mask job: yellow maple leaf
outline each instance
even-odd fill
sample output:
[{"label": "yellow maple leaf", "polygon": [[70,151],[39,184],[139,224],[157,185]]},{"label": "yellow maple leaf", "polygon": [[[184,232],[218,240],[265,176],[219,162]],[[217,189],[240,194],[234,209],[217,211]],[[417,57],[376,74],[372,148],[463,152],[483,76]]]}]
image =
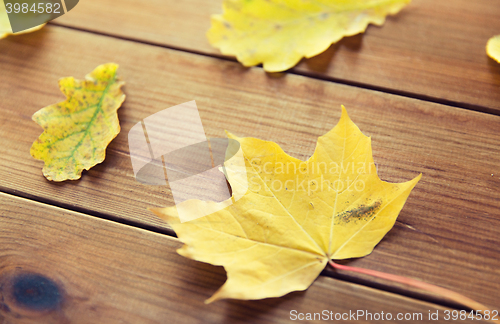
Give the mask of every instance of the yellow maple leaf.
[{"label": "yellow maple leaf", "polygon": [[65,101],[48,106],[36,112],[31,118],[45,130],[31,147],[31,154],[34,158],[45,161],[43,173],[48,180],[59,181],[80,179],[83,169],[87,170],[104,160],[106,147],[116,136],[120,131],[117,110],[126,98],[121,89],[125,82],[117,80],[116,71],[119,65],[112,63],[108,63],[99,66],[83,80],[76,80],[72,77],[63,78],[59,80],[60,90],[68,97]]},{"label": "yellow maple leaf", "polygon": [[[257,299],[282,296],[292,291],[307,289],[331,259],[342,259],[367,256],[392,227],[410,192],[422,175],[404,183],[387,183],[378,178],[372,156],[371,142],[350,119],[342,106],[342,115],[338,124],[327,134],[319,138],[315,152],[306,162],[287,155],[276,143],[250,138],[240,138],[228,135],[240,143],[246,166],[248,189],[242,186],[241,173],[232,174],[231,165],[226,165],[226,175],[233,191],[233,200],[231,205],[223,209],[225,202],[220,203],[189,200],[175,206],[151,210],[170,224],[184,245],[177,253],[192,259],[222,266],[227,270],[227,282],[206,302],[211,302],[222,298]],[[177,215],[180,209],[184,212],[196,213],[200,210],[221,210],[192,221],[181,223]],[[234,192],[245,192],[241,199],[234,200]]]},{"label": "yellow maple leaf", "polygon": [[264,70],[271,72],[284,71],[296,65],[302,57],[310,58],[324,51],[332,44],[347,36],[355,35],[364,31],[369,24],[382,25],[387,15],[399,12],[411,0],[316,0],[312,1],[292,0],[224,0],[223,7],[223,15],[212,15],[212,26],[207,35],[210,43],[226,55],[234,55],[244,66],[251,66],[263,63]]},{"label": "yellow maple leaf", "polygon": [[[13,33],[12,30],[9,19],[4,2],[4,0],[0,0],[0,39],[4,38],[10,35],[16,35],[28,33],[33,32],[42,28],[46,25],[42,24],[22,31],[21,32]],[[26,14],[28,18],[29,19],[32,15],[32,13],[28,12]]]},{"label": "yellow maple leaf", "polygon": [[499,35],[492,37],[487,43],[486,50],[488,55],[493,59],[500,63],[500,35]]}]

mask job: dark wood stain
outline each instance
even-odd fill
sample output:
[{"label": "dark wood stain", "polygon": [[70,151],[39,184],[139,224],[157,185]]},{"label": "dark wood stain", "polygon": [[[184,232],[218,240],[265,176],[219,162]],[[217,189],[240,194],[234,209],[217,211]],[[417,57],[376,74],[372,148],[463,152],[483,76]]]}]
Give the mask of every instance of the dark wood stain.
[{"label": "dark wood stain", "polygon": [[27,274],[20,274],[13,279],[12,288],[12,294],[13,298],[18,305],[22,307],[37,311],[41,311],[52,310],[60,306],[62,299],[62,295],[56,283],[46,277],[39,274],[29,273]]}]

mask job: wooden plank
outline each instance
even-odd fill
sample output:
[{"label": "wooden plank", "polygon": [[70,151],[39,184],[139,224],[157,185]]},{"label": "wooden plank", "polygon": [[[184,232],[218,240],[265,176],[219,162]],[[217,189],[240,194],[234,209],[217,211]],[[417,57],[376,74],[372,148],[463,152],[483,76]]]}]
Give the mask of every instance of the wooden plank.
[{"label": "wooden plank", "polygon": [[[382,28],[370,26],[365,34],[344,39],[317,57],[303,61],[294,71],[317,77],[359,84],[372,88],[380,88],[444,102],[450,101],[463,107],[500,113],[500,65],[488,58],[485,52],[486,43],[489,38],[500,33],[500,7],[497,0],[452,0],[446,1],[415,0],[396,16],[389,18]],[[208,44],[205,34],[210,27],[210,14],[219,14],[222,10],[222,0],[192,0],[186,1],[164,0],[153,0],[145,2],[130,0],[121,1],[119,6],[112,0],[86,0],[67,15],[57,19],[55,23],[99,32],[212,55],[220,55],[219,51]]]},{"label": "wooden plank", "polygon": [[321,276],[306,292],[292,293],[282,298],[257,301],[220,301],[206,306],[203,301],[223,283],[225,276],[222,268],[196,262],[179,256],[175,251],[181,244],[171,237],[146,231],[0,193],[0,294],[1,298],[0,317],[3,323],[23,324],[28,323],[177,323],[289,323],[292,309],[300,313],[330,311],[338,313],[361,310],[373,313],[412,313],[422,313],[422,317],[438,310],[443,317],[445,308],[365,287]]},{"label": "wooden plank", "polygon": [[[313,152],[317,138],[333,127],[340,117],[340,104],[345,104],[351,117],[367,135],[372,135],[374,156],[381,178],[388,181],[406,181],[423,172],[423,178],[412,193],[400,216],[398,225],[391,231],[370,256],[350,262],[358,266],[417,278],[452,289],[493,307],[499,305],[500,232],[500,178],[498,166],[500,159],[500,117],[425,102],[292,75],[271,79],[258,69],[243,69],[236,63],[50,26],[39,33],[8,38],[0,43],[0,67],[5,81],[0,89],[1,109],[0,185],[3,190],[74,208],[82,208],[109,218],[166,228],[165,224],[144,209],[149,206],[160,206],[173,203],[169,188],[139,185],[134,179],[128,154],[127,133],[134,124],[151,114],[181,103],[196,99],[208,137],[224,137],[224,128],[243,136],[252,136],[274,141],[295,157],[305,158]],[[84,174],[82,180],[60,184],[49,183],[41,174],[42,163],[29,157],[29,147],[42,130],[30,120],[30,115],[43,106],[62,100],[55,81],[60,77],[72,75],[80,78],[98,65],[110,61],[121,63],[119,72],[127,83],[125,90],[128,97],[119,112],[123,132],[109,146],[107,161]]]}]

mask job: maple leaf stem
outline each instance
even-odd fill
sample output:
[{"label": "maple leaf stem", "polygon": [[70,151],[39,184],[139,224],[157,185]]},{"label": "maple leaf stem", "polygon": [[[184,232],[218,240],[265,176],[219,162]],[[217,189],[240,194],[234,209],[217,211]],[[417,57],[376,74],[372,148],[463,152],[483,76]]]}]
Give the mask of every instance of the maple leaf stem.
[{"label": "maple leaf stem", "polygon": [[372,270],[338,264],[329,259],[330,266],[337,270],[342,270],[360,273],[383,279],[408,285],[430,292],[449,299],[453,301],[469,308],[472,310],[479,310],[484,313],[484,311],[489,311],[491,315],[491,310],[485,306],[467,297],[453,291],[437,286],[417,280],[405,277]]}]

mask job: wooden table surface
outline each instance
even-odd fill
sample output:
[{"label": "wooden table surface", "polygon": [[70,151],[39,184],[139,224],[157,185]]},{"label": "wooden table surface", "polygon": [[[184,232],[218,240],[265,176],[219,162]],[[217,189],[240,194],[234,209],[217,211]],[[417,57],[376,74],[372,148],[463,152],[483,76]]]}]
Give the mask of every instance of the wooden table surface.
[{"label": "wooden table surface", "polygon": [[[292,321],[291,312],[312,313],[326,310],[336,313],[354,312],[423,314],[423,322],[429,322],[427,314],[438,312],[443,323],[445,311],[459,307],[448,301],[411,288],[363,276],[326,269],[308,290],[276,298],[254,301],[222,300],[206,306],[203,302],[226,280],[223,268],[186,259],[175,253],[181,245],[167,224],[145,209],[174,204],[169,186],[147,186],[135,181],[126,135],[133,125],[153,113],[195,99],[208,137],[224,137],[224,130],[277,142],[287,153],[304,160],[312,154],[317,138],[337,124],[342,103],[361,130],[372,137],[374,158],[381,179],[397,183],[423,174],[392,229],[369,256],[345,262],[350,265],[414,278],[458,292],[500,311],[500,65],[485,55],[486,40],[500,32],[500,5],[498,0],[415,0],[397,16],[388,18],[384,27],[370,26],[365,34],[345,38],[317,57],[306,60],[285,73],[267,74],[260,67],[244,68],[231,57],[225,57],[209,45],[204,35],[210,26],[210,14],[221,13],[221,0],[83,0],[74,9],[37,32],[0,40],[0,323],[281,323],[321,321]],[[59,183],[48,182],[41,173],[43,163],[30,157],[30,146],[42,131],[30,118],[39,109],[63,99],[56,80],[67,75],[82,78],[100,63],[117,62],[127,98],[119,113],[121,132],[108,148],[106,161],[83,174],[82,180]],[[47,296],[45,309],[35,307],[15,293],[19,282],[58,291]]]}]

